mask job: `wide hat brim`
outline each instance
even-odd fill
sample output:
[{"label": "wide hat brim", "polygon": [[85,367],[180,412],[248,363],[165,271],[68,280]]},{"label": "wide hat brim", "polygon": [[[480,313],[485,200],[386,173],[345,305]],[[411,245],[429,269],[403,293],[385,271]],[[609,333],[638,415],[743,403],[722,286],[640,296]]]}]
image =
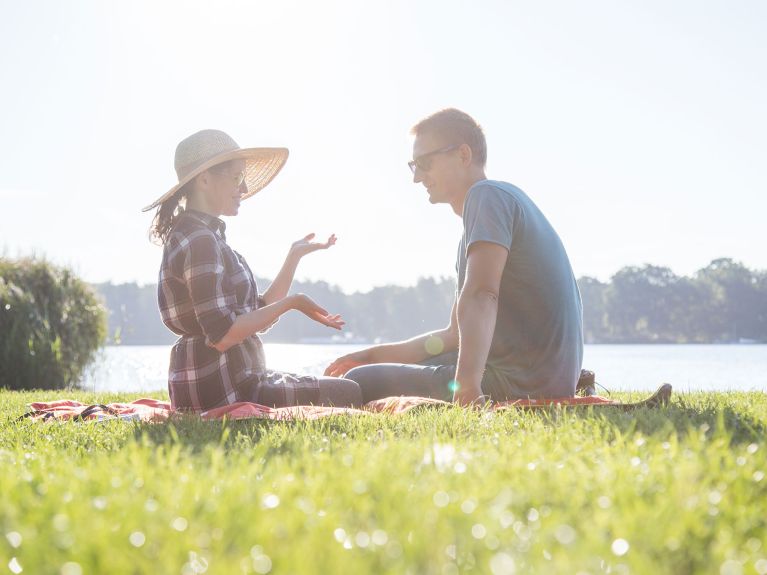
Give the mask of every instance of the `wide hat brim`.
[{"label": "wide hat brim", "polygon": [[246,163],[244,180],[248,191],[242,195],[242,199],[246,199],[254,195],[265,187],[275,178],[287,161],[289,153],[288,148],[243,148],[222,153],[211,158],[187,174],[172,188],[151,204],[143,208],[142,213],[151,210],[159,206],[174,195],[179,189],[188,183],[195,177],[206,170],[214,166],[231,160],[244,159]]}]

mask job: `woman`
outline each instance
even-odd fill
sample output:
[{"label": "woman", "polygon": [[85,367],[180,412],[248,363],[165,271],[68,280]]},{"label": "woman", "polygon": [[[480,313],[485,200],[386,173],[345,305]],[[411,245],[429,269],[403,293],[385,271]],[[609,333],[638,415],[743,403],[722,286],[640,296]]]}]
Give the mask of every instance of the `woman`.
[{"label": "woman", "polygon": [[206,129],[188,137],[178,145],[174,158],[179,183],[143,211],[157,209],[150,234],[164,246],[158,286],[159,308],[165,325],[180,336],[171,352],[168,385],[172,408],[197,412],[241,401],[246,401],[277,407],[294,405],[327,404],[338,406],[355,406],[361,404],[361,393],[357,383],[342,378],[301,376],[266,369],[263,345],[257,334],[266,330],[285,312],[294,308],[320,324],[340,330],[345,323],[339,315],[331,315],[304,294],[287,295],[297,266],[303,256],[334,245],[335,237],[331,236],[326,243],[312,243],[313,233],[295,242],[275,280],[265,292],[259,294],[253,274],[244,259],[226,243],[224,222],[218,216],[236,216],[241,202],[260,191],[277,175],[287,159],[288,150],[283,148],[241,148],[224,132]]}]

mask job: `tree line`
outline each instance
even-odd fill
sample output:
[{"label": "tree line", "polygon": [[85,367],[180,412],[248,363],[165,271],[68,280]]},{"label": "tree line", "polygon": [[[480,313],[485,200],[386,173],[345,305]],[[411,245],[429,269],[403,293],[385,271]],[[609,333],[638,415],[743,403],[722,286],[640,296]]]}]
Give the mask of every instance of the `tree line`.
[{"label": "tree line", "polygon": [[[715,260],[689,277],[676,275],[669,268],[651,265],[623,267],[606,282],[584,276],[578,280],[583,302],[584,332],[587,343],[674,343],[767,342],[767,271],[752,270],[729,258]],[[263,337],[268,342],[312,342],[326,340],[333,336],[350,341],[390,341],[402,339],[446,325],[455,295],[455,281],[449,278],[421,278],[415,286],[383,286],[364,293],[346,294],[336,286],[323,282],[294,282],[292,291],[306,293],[331,312],[342,314],[347,322],[344,332],[337,334],[295,312],[288,313]],[[93,286],[103,299],[108,312],[109,342],[117,344],[171,344],[176,338],[161,322],[157,306],[156,285],[118,284],[104,283]],[[262,289],[270,284],[268,280],[258,279],[258,284]]]},{"label": "tree line", "polygon": [[669,268],[650,265],[639,267],[623,267],[606,284],[585,276],[579,280],[584,309],[584,334],[588,343],[712,343],[767,342],[767,270],[752,270],[729,258],[715,259],[690,277],[676,275]]},{"label": "tree line", "polygon": [[[337,287],[322,281],[314,282],[293,281],[291,293],[306,293],[331,313],[340,313],[347,322],[343,332],[337,332],[310,320],[298,312],[287,312],[263,337],[266,342],[317,342],[332,339],[341,342],[358,342],[389,341],[410,337],[416,333],[444,327],[448,319],[455,291],[454,280],[423,278],[413,287],[393,286],[378,287],[366,293],[346,294]],[[108,310],[109,342],[115,344],[170,344],[177,338],[161,322],[157,305],[157,286],[153,284],[141,286],[134,283],[119,284],[103,283],[92,286],[102,297]],[[271,281],[257,277],[258,289],[265,289]]]}]

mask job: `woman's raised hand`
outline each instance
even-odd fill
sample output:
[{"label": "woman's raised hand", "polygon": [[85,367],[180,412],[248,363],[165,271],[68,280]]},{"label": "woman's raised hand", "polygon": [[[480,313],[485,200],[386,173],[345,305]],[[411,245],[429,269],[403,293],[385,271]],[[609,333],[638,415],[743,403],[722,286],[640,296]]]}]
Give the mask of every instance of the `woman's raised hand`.
[{"label": "woman's raised hand", "polygon": [[339,314],[330,315],[325,309],[321,307],[308,296],[304,294],[297,294],[290,296],[292,300],[291,308],[302,312],[311,319],[334,329],[341,330],[345,323]]},{"label": "woman's raised hand", "polygon": [[331,235],[325,243],[310,241],[315,237],[315,233],[311,233],[291,244],[290,254],[300,259],[304,256],[315,251],[327,249],[335,244],[337,239],[334,233]]}]

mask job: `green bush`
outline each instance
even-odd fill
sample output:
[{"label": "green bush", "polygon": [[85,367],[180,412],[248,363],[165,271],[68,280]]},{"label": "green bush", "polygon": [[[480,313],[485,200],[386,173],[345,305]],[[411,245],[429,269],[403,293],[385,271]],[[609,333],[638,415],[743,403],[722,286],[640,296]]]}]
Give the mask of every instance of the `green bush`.
[{"label": "green bush", "polygon": [[19,260],[0,258],[0,388],[21,389],[59,389],[74,386],[106,338],[106,312],[89,286],[67,269],[58,267],[38,258],[26,258]]}]

